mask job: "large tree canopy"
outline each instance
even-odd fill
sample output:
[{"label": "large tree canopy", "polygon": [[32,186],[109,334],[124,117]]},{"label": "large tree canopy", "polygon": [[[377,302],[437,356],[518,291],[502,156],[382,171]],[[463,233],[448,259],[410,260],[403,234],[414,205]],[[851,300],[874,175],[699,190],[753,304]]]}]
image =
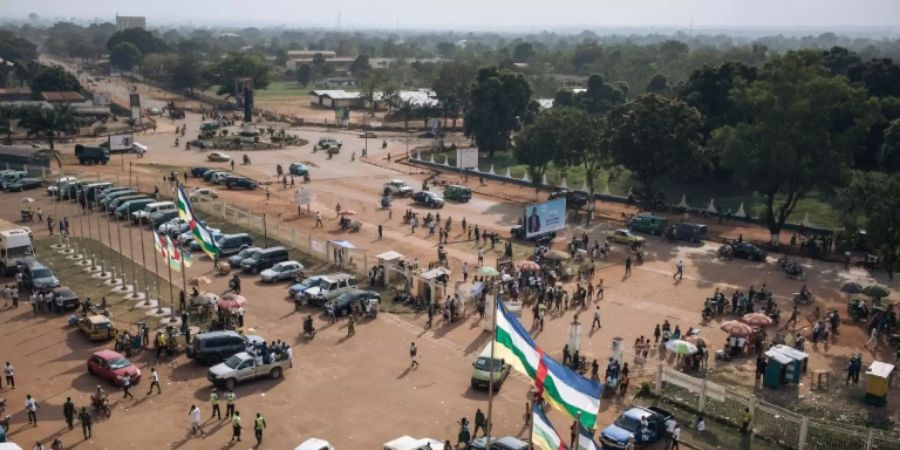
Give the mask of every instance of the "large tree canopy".
[{"label": "large tree canopy", "polygon": [[685,83],[681,87],[679,95],[683,100],[701,112],[706,119],[703,129],[704,139],[708,139],[713,130],[726,125],[732,125],[736,123],[742,118],[739,111],[734,107],[730,94],[733,87],[741,81],[750,82],[755,80],[757,76],[757,70],[742,63],[734,62],[729,62],[717,66],[707,65],[693,72]]},{"label": "large tree canopy", "polygon": [[606,114],[614,108],[624,103],[626,99],[627,91],[623,91],[621,88],[606,82],[601,75],[595,74],[589,77],[587,81],[587,90],[575,96],[575,104],[580,106],[588,112],[594,114]]},{"label": "large tree canopy", "polygon": [[499,70],[495,67],[479,69],[477,78],[470,91],[470,106],[465,116],[464,131],[466,136],[474,139],[479,150],[488,152],[491,159],[496,151],[506,150],[509,146],[511,132],[520,128],[527,113],[531,98],[532,91],[528,82],[521,73],[516,73],[506,70]]},{"label": "large tree canopy", "polygon": [[694,163],[698,148],[702,123],[702,117],[699,111],[680,100],[656,94],[644,94],[635,100],[612,111],[609,116],[609,138],[613,156],[616,162],[632,171],[634,177],[641,181],[644,189],[644,201],[651,205],[656,196],[655,183],[661,176],[671,174],[677,169]]},{"label": "large tree canopy", "polygon": [[203,86],[205,82],[203,68],[200,62],[195,58],[185,56],[181,56],[173,63],[169,69],[169,81],[175,87],[181,89],[188,89],[193,95],[193,90],[198,87]]},{"label": "large tree canopy", "polygon": [[839,204],[842,213],[841,219],[846,229],[852,233],[865,229],[867,239],[879,257],[880,266],[887,271],[891,280],[896,271],[900,270],[900,194],[900,174],[887,175],[875,172],[857,174],[849,186],[840,193]]},{"label": "large tree canopy", "polygon": [[35,45],[29,41],[16,35],[10,31],[4,30],[0,30],[0,57],[4,60],[24,64],[37,59],[37,49]]},{"label": "large tree canopy", "polygon": [[164,53],[167,49],[167,44],[147,30],[136,28],[132,28],[117,32],[110,36],[106,45],[107,48],[111,53],[118,44],[125,42],[132,44],[139,49],[142,55],[146,55],[152,53]]},{"label": "large tree canopy", "polygon": [[207,81],[212,85],[218,85],[217,95],[235,96],[235,82],[237,78],[248,77],[252,78],[254,89],[264,89],[270,84],[270,67],[260,56],[250,53],[230,53],[217,63],[208,67],[206,74]]},{"label": "large tree canopy", "polygon": [[120,42],[111,49],[110,56],[110,64],[113,66],[123,70],[130,70],[138,64],[143,56],[140,50],[133,44],[129,42]]},{"label": "large tree canopy", "polygon": [[740,83],[733,91],[734,106],[749,119],[736,125],[726,126],[714,132],[712,144],[722,151],[724,164],[734,172],[738,180],[762,195],[765,200],[764,218],[775,243],[781,229],[800,199],[812,189],[828,189],[841,183],[855,148],[860,146],[869,128],[878,117],[877,101],[868,101],[865,90],[851,86],[845,78],[831,76],[823,65],[821,52],[790,52],[767,63],[761,71],[757,80],[751,83]]},{"label": "large tree canopy", "polygon": [[62,67],[57,65],[51,66],[40,66],[36,65],[37,69],[32,69],[33,78],[31,79],[29,84],[32,90],[36,92],[49,91],[81,91],[82,87],[76,77]]}]

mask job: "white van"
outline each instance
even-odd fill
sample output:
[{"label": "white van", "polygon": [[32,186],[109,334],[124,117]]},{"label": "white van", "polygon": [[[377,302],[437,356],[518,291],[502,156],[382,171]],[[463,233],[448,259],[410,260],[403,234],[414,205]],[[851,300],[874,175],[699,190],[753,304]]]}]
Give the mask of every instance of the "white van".
[{"label": "white van", "polygon": [[142,210],[134,212],[132,214],[131,220],[136,223],[142,220],[147,220],[153,214],[173,211],[177,211],[177,206],[172,201],[162,201],[160,202],[154,202],[147,205]]},{"label": "white van", "polygon": [[389,442],[383,445],[383,450],[419,450],[438,449],[443,448],[443,442],[435,439],[427,438],[417,439],[407,435],[404,435]]},{"label": "white van", "polygon": [[132,148],[132,152],[141,155],[143,155],[149,150],[147,146],[138,142],[134,142]]}]

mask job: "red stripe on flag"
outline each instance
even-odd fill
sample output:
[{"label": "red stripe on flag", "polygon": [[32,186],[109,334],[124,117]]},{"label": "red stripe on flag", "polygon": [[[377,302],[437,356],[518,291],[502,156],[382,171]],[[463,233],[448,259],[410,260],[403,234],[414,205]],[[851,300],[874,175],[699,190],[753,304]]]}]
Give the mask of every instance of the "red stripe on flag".
[{"label": "red stripe on flag", "polygon": [[548,369],[543,359],[543,355],[544,353],[542,349],[536,348],[538,354],[539,360],[539,364],[535,373],[534,384],[538,398],[543,397],[545,379],[546,379],[548,373]]}]

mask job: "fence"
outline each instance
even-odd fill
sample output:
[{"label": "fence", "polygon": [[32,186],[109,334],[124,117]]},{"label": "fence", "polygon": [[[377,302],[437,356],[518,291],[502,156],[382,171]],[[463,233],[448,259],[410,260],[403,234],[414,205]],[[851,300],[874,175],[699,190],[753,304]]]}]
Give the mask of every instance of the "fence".
[{"label": "fence", "polygon": [[790,449],[853,450],[900,449],[900,434],[881,430],[825,421],[804,416],[758,399],[757,397],[740,393],[700,378],[696,378],[659,364],[657,370],[655,393],[666,399],[693,409],[707,417],[739,428],[746,408],[750,408],[754,436]]}]

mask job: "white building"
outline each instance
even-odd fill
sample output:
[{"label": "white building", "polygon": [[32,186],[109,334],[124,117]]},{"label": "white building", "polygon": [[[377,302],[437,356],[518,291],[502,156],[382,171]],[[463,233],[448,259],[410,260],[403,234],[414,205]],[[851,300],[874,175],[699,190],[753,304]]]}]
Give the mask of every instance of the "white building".
[{"label": "white building", "polygon": [[145,29],[146,27],[146,18],[142,16],[122,16],[116,15],[116,23],[118,31],[134,28]]}]

